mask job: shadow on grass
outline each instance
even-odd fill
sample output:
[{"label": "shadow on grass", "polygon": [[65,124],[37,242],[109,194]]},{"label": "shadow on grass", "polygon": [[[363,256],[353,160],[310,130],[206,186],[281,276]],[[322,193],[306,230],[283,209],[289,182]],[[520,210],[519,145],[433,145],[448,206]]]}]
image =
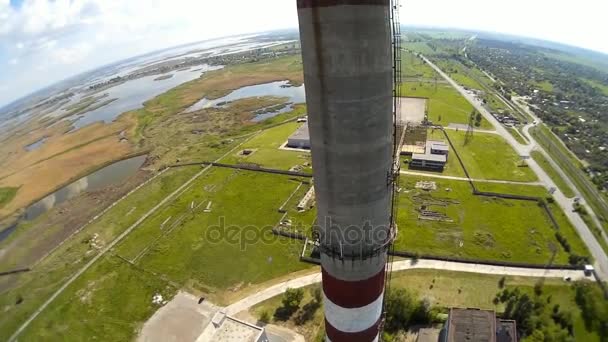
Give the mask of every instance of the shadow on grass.
[{"label": "shadow on grass", "polygon": [[276,321],[282,321],[284,322],[290,319],[297,309],[297,307],[289,307],[281,306],[276,309],[273,316]]},{"label": "shadow on grass", "polygon": [[313,319],[316,312],[320,307],[320,303],[314,300],[305,305],[298,313],[295,318],[294,321],[296,325],[302,325]]}]

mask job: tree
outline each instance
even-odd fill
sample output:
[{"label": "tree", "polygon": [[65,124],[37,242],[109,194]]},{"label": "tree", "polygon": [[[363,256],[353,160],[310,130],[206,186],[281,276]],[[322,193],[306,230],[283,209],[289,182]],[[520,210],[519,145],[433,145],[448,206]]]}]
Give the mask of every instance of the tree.
[{"label": "tree", "polygon": [[404,289],[395,289],[397,290],[390,291],[386,299],[386,322],[387,330],[392,331],[396,331],[408,328],[410,320],[415,309],[414,301],[409,292]]},{"label": "tree", "polygon": [[263,311],[260,315],[259,320],[260,322],[265,323],[269,323],[270,319],[270,313],[269,315],[268,311]]},{"label": "tree", "polygon": [[388,332],[396,332],[401,330],[405,330],[412,324],[426,324],[432,320],[431,309],[431,303],[427,300],[416,300],[406,289],[397,289],[389,292],[386,298],[386,327]]},{"label": "tree", "polygon": [[302,289],[301,288],[295,289],[291,288],[287,288],[283,296],[282,300],[282,304],[284,308],[294,310],[298,308],[303,298],[304,293]]}]

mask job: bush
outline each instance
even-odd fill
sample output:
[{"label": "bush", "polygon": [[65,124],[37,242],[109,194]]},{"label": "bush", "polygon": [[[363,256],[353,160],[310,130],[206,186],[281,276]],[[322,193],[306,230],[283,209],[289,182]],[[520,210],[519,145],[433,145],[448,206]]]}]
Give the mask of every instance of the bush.
[{"label": "bush", "polygon": [[571,247],[569,244],[569,243],[566,238],[562,236],[559,232],[556,232],[555,235],[556,238],[560,244],[567,253],[570,253],[571,249]]},{"label": "bush", "polygon": [[300,288],[296,289],[291,288],[287,288],[283,296],[282,300],[282,304],[284,308],[290,309],[294,309],[294,311],[299,307],[304,295],[304,291]]},{"label": "bush", "polygon": [[505,285],[506,278],[507,277],[503,276],[499,279],[498,283],[498,287],[501,289],[503,289]]},{"label": "bush", "polygon": [[538,296],[542,295],[542,287],[543,285],[541,281],[538,281],[534,286],[534,292],[536,296]]},{"label": "bush", "polygon": [[570,254],[569,259],[569,263],[572,265],[578,266],[582,266],[590,263],[590,261],[589,257],[585,256],[581,256],[574,254]]},{"label": "bush", "polygon": [[259,320],[260,322],[265,323],[269,323],[270,321],[270,315],[267,311],[263,311],[260,315]]},{"label": "bush", "polygon": [[411,324],[427,324],[432,320],[431,307],[430,301],[422,300],[416,300],[406,289],[397,289],[389,292],[386,298],[386,328],[388,332],[395,332],[408,329]]}]

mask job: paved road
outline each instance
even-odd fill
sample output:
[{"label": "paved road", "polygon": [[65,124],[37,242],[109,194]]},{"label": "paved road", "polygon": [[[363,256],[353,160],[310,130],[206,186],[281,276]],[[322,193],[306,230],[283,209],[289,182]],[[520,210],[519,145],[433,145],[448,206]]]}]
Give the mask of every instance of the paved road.
[{"label": "paved road", "polygon": [[[582,271],[576,270],[552,270],[484,265],[420,259],[416,262],[408,259],[393,262],[392,267],[392,272],[414,269],[429,269],[464,272],[483,274],[531,277],[558,278],[570,277],[572,280],[593,279],[586,277]],[[263,301],[281,294],[288,288],[298,288],[321,282],[321,273],[315,273],[286,281],[272,286],[240,300],[226,307],[225,310],[228,315],[234,315],[241,311],[246,310],[255,305]]]},{"label": "paved road", "polygon": [[[528,130],[535,125],[529,124],[523,127],[524,134],[529,140],[535,144],[535,150],[541,153],[559,175],[573,191],[575,195],[575,198],[579,198],[579,204],[583,205],[594,223],[598,227],[602,227],[602,224],[597,216],[591,207],[586,201],[574,183],[565,172],[541,146],[541,145],[537,143]],[[526,113],[533,117],[538,123],[543,122],[533,112],[526,108]],[[608,245],[608,234],[601,234],[603,239]],[[574,204],[574,198],[570,199],[570,200],[573,206]]]},{"label": "paved road", "polygon": [[470,179],[465,177],[449,176],[438,174],[410,171],[403,171],[403,170],[399,172],[402,174],[428,177],[445,179],[465,181],[469,181],[489,183],[507,184],[522,185],[528,185],[532,186],[545,185],[540,182],[523,182],[500,180],[478,179]]},{"label": "paved road", "polygon": [[[578,214],[572,211],[573,201],[565,196],[542,168],[531,158],[527,161],[530,168],[534,171],[541,181],[548,188],[554,187],[556,190],[552,196],[564,212],[579,234],[579,235],[586,244],[591,254],[595,260],[594,265],[599,276],[603,279],[608,278],[608,258],[593,234]],[[496,130],[515,150],[520,155],[529,155],[532,149],[537,149],[540,151],[544,151],[531,136],[527,136],[530,140],[530,144],[520,144],[506,129],[503,125],[499,123],[475,96],[467,91],[459,85],[433,63],[425,57],[421,55],[424,61],[434,69],[473,105],[488,121],[492,123]]]}]

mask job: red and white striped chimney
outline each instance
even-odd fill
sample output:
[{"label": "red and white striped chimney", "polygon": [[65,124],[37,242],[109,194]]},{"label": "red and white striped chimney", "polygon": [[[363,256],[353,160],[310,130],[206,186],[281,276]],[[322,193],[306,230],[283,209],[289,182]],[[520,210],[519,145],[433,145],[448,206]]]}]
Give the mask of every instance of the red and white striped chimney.
[{"label": "red and white striped chimney", "polygon": [[391,31],[389,23],[390,0],[297,0],[298,11],[314,176],[318,215],[317,222],[320,233],[326,336],[327,341],[377,341],[382,313],[385,268],[390,227],[391,178],[393,141]]}]

